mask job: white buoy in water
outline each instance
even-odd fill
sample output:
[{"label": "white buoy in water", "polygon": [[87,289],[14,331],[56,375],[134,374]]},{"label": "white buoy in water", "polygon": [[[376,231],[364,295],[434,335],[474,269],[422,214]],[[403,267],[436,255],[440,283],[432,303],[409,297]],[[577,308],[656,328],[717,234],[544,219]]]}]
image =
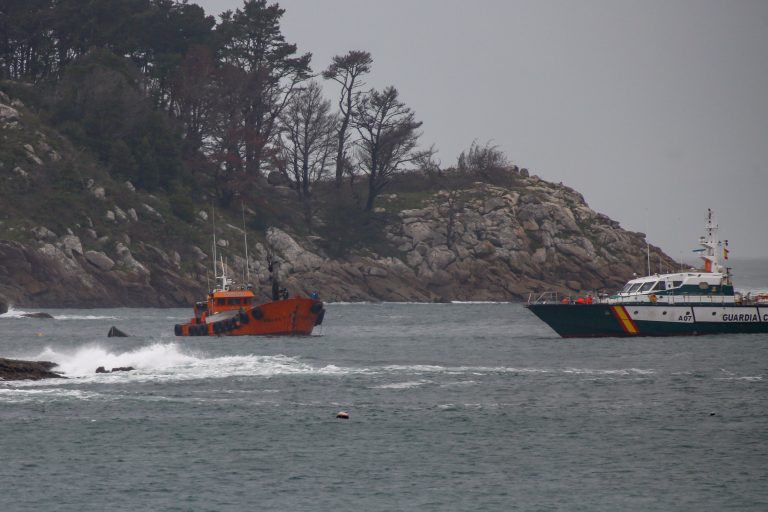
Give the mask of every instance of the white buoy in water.
[{"label": "white buoy in water", "polygon": [[341,411],[337,413],[336,418],[339,419],[349,419],[349,414],[345,411]]}]

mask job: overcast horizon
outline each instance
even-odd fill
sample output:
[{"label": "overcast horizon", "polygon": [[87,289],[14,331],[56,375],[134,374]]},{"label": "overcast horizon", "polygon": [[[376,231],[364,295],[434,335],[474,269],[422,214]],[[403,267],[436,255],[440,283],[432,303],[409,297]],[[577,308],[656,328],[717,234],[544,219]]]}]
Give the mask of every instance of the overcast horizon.
[{"label": "overcast horizon", "polygon": [[[375,63],[366,84],[374,88],[395,85],[423,125],[422,146],[435,145],[446,168],[475,140],[495,144],[516,164],[549,181],[562,182],[580,192],[592,208],[620,222],[624,229],[646,233],[649,241],[674,258],[692,262],[708,209],[712,208],[734,259],[768,257],[765,198],[768,192],[767,149],[768,120],[768,2],[750,1],[727,2],[680,0],[672,2],[518,1],[395,0],[384,3],[371,0],[279,1],[286,12],[280,24],[286,41],[297,44],[299,52],[313,52],[312,69],[319,74],[335,55],[354,49],[370,51]],[[213,15],[243,6],[240,0],[191,0]],[[332,82],[322,81],[327,96],[333,99],[338,91]]]}]

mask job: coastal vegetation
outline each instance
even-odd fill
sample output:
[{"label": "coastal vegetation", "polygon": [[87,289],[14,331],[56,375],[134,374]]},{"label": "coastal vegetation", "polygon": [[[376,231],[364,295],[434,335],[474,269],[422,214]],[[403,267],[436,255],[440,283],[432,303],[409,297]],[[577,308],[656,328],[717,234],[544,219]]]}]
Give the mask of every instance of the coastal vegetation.
[{"label": "coastal vegetation", "polygon": [[[520,299],[531,289],[583,290],[623,281],[644,267],[646,248],[643,234],[623,232],[617,223],[589,209],[582,196],[565,185],[548,183],[518,166],[492,142],[468,141],[468,148],[446,165],[436,157],[437,148],[422,143],[422,123],[395,85],[366,83],[376,58],[364,49],[352,49],[323,63],[313,63],[312,54],[285,40],[279,25],[285,10],[264,0],[246,0],[241,7],[215,18],[193,3],[168,0],[110,0],[95,2],[68,0],[9,0],[0,6],[0,296],[34,305],[185,305],[198,298],[211,284],[211,228],[233,274],[245,280],[248,267],[261,285],[267,280],[266,257],[278,256],[287,282],[296,291],[319,289],[336,300]],[[248,233],[248,264],[244,257],[244,228]]]}]

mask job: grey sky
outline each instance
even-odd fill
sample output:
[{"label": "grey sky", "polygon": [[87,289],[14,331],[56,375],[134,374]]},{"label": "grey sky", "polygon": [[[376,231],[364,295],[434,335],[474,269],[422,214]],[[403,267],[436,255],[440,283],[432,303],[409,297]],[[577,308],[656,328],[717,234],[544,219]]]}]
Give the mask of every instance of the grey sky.
[{"label": "grey sky", "polygon": [[[499,145],[515,163],[550,181],[561,181],[582,193],[591,207],[619,221],[624,228],[647,233],[650,241],[674,257],[695,261],[690,250],[696,247],[708,206],[713,209],[734,257],[768,257],[768,1],[685,0],[621,1],[402,0],[280,0],[286,11],[281,28],[288,41],[313,54],[313,70],[324,70],[332,56],[355,48],[370,51],[375,63],[367,85],[378,88],[395,85],[423,123],[423,145],[435,143],[444,166],[455,163],[458,153],[475,139]],[[211,15],[242,6],[241,0],[197,0]],[[336,95],[333,83],[325,83],[326,95]]]}]

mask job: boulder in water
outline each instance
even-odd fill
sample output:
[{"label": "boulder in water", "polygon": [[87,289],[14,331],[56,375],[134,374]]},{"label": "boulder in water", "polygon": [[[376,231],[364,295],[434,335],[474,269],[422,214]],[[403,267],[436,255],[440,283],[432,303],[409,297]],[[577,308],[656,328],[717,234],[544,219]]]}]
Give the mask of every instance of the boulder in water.
[{"label": "boulder in water", "polygon": [[47,313],[41,312],[35,312],[31,313],[26,313],[21,316],[29,318],[47,319],[51,319],[54,317],[53,316]]},{"label": "boulder in water", "polygon": [[101,366],[97,368],[95,373],[109,373],[125,371],[131,371],[135,370],[135,368],[130,366],[124,367],[115,367],[110,370],[108,370],[103,366]]},{"label": "boulder in water", "polygon": [[108,337],[128,337],[128,335],[114,326],[112,326],[109,331],[108,333]]},{"label": "boulder in water", "polygon": [[0,315],[5,314],[8,310],[8,302],[1,295],[0,297]]}]

